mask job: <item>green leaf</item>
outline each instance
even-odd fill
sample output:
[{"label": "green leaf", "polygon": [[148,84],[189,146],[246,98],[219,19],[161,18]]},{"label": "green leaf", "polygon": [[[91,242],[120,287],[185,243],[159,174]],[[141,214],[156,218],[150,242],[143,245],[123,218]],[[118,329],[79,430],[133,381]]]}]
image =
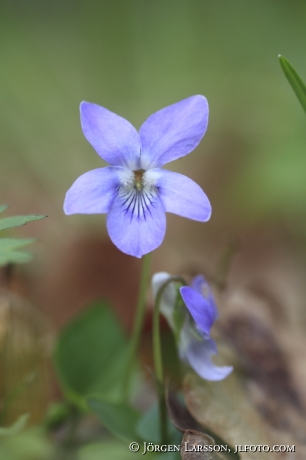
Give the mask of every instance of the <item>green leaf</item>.
[{"label": "green leaf", "polygon": [[[39,426],[37,427],[29,428],[14,436],[8,436],[1,438],[1,442],[0,446],[3,447],[3,450],[0,449],[0,456],[1,460],[39,460],[53,458],[58,458],[50,456],[55,450],[43,426]],[[4,456],[1,456],[3,452]]]},{"label": "green leaf", "polygon": [[[117,441],[113,442],[107,441],[102,443],[92,443],[80,448],[78,452],[78,460],[102,460],[100,459],[115,460],[121,459],[128,460],[135,460],[138,456],[142,458],[143,446],[141,443],[140,448],[138,454],[130,451],[127,444],[123,444]],[[150,458],[154,456],[147,453],[146,457]]]},{"label": "green leaf", "polygon": [[175,306],[173,314],[174,332],[176,343],[180,342],[179,341],[181,331],[186,318],[186,308],[185,304],[184,304],[179,290],[177,288],[177,294]]},{"label": "green leaf", "polygon": [[72,405],[64,401],[62,402],[55,402],[50,405],[47,411],[45,418],[45,423],[49,431],[60,426],[65,422],[73,417],[75,409]]},{"label": "green leaf", "polygon": [[6,427],[0,427],[0,436],[9,436],[14,435],[19,433],[25,428],[29,415],[30,414],[22,414],[17,420],[14,424],[9,427],[5,428]]},{"label": "green leaf", "polygon": [[286,60],[283,56],[279,55],[279,58],[280,64],[285,75],[295,93],[299,100],[305,112],[306,112],[306,87],[304,83],[294,68],[287,59]]},{"label": "green leaf", "polygon": [[[28,252],[20,251],[15,250],[32,243],[36,240],[34,239],[1,238],[0,241],[0,267],[9,263],[24,263],[30,261],[32,258],[32,254]],[[43,215],[31,215],[27,216],[17,216],[4,218],[0,219],[0,230],[4,230],[23,225],[31,221],[39,220],[47,216]],[[8,206],[6,205],[0,205],[0,213],[6,210]]]},{"label": "green leaf", "polygon": [[31,244],[37,240],[32,238],[27,239],[9,238],[1,238],[0,241],[0,253],[3,252],[7,251],[14,250],[21,247],[26,245]]},{"label": "green leaf", "polygon": [[100,398],[90,397],[86,400],[88,404],[98,417],[106,428],[114,435],[120,439],[127,442],[138,441],[139,439],[136,432],[136,427],[140,418],[140,414],[126,404],[114,403],[102,399]]},{"label": "green leaf", "polygon": [[14,251],[17,249],[32,243],[36,241],[35,239],[28,239],[6,238],[0,238],[0,266],[10,263],[21,263],[28,262],[32,257],[31,253],[26,252]]},{"label": "green leaf", "polygon": [[5,264],[12,263],[24,263],[28,262],[32,259],[33,255],[31,253],[27,252],[16,251],[12,251],[8,253],[0,253],[0,266],[7,265]]},{"label": "green leaf", "polygon": [[4,204],[5,205],[0,205],[0,213],[4,212],[8,207],[8,205]]},{"label": "green leaf", "polygon": [[64,389],[71,400],[86,406],[84,398],[93,394],[99,394],[113,399],[121,388],[122,375],[125,368],[127,347],[123,331],[117,320],[107,305],[99,302],[83,312],[66,327],[61,333],[57,343],[54,355],[54,362]]},{"label": "green leaf", "polygon": [[0,219],[0,230],[3,230],[23,225],[31,221],[35,221],[40,220],[48,216],[44,215],[29,215],[27,216],[18,216],[8,217]]},{"label": "green leaf", "polygon": [[[157,404],[154,404],[151,409],[142,416],[137,426],[137,432],[138,436],[142,439],[147,442],[151,442],[154,444],[160,444],[160,426],[159,409]],[[173,425],[168,418],[168,434],[171,444],[180,444],[182,435]]]}]

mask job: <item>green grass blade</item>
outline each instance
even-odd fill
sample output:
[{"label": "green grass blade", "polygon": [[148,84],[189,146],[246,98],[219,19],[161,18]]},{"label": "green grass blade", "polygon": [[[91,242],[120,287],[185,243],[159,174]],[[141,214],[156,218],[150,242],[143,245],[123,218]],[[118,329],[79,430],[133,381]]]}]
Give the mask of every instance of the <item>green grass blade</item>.
[{"label": "green grass blade", "polygon": [[286,60],[283,56],[279,55],[279,58],[280,64],[285,75],[301,104],[305,112],[306,112],[306,87],[304,83],[296,71],[287,59]]}]

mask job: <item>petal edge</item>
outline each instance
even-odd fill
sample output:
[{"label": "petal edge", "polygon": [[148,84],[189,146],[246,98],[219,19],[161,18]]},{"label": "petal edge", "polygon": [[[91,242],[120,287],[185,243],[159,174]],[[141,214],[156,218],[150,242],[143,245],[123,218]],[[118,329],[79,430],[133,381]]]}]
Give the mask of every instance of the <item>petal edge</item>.
[{"label": "petal edge", "polygon": [[85,137],[102,159],[111,165],[127,167],[130,169],[139,169],[139,164],[141,146],[139,134],[129,121],[103,107],[96,104],[83,101],[80,106],[81,126]]},{"label": "petal edge", "polygon": [[124,174],[125,168],[108,166],[108,167],[96,169],[83,174],[75,181],[67,192],[64,202],[64,211],[66,215],[77,214],[91,214],[104,213],[108,212],[115,197],[116,190],[120,185],[120,175]]},{"label": "petal edge", "polygon": [[144,169],[159,167],[169,162],[186,155],[196,148],[205,134],[208,123],[208,115],[209,111],[207,101],[205,97],[201,95],[195,95],[164,108],[153,114],[144,122],[139,131],[142,145],[141,162],[141,167]]}]

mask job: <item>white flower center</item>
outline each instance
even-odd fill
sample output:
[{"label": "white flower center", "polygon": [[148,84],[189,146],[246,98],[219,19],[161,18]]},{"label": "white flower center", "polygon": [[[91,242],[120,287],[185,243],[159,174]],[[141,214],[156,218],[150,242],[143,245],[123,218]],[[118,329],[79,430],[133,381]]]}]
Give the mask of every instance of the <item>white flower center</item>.
[{"label": "white flower center", "polygon": [[153,170],[146,171],[142,169],[137,170],[126,170],[122,172],[120,178],[121,186],[119,190],[119,196],[122,201],[122,206],[126,213],[130,213],[132,218],[145,219],[148,212],[151,216],[151,206],[154,206],[154,202],[156,199],[158,193],[158,189],[155,184],[157,177]]},{"label": "white flower center", "polygon": [[144,177],[145,171],[141,169],[139,170],[133,171],[134,175],[134,188],[135,186],[137,190],[140,191],[143,189],[144,185]]},{"label": "white flower center", "polygon": [[120,180],[121,184],[121,190],[125,192],[148,192],[156,194],[157,190],[155,185],[157,177],[153,170],[146,170],[140,169],[138,170],[126,170],[123,172],[121,172]]}]

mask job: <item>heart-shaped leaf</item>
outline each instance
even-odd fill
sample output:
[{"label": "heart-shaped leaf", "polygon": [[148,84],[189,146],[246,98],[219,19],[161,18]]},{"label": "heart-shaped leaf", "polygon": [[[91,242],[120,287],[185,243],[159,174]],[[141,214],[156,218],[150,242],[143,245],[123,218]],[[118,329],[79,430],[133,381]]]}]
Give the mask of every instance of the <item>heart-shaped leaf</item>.
[{"label": "heart-shaped leaf", "polygon": [[122,384],[122,375],[125,368],[127,348],[123,330],[109,307],[101,301],[83,312],[76,318],[62,331],[57,342],[54,355],[54,362],[66,395],[71,399],[86,406],[84,398],[91,395],[104,395],[105,399],[117,396]]},{"label": "heart-shaped leaf", "polygon": [[100,398],[90,397],[86,399],[88,404],[98,417],[106,428],[113,434],[120,439],[124,441],[130,442],[139,440],[136,429],[140,416],[140,414],[132,408],[126,404],[114,403],[102,399]]}]

